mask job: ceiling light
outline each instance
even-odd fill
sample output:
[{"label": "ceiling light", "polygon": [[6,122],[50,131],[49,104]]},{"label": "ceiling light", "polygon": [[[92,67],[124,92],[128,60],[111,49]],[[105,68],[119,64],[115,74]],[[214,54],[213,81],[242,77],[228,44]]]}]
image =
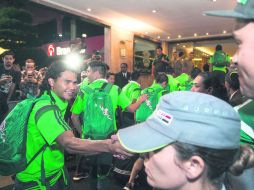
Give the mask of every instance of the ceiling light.
[{"label": "ceiling light", "polygon": [[225,30],[223,30],[223,34],[226,34],[228,32]]},{"label": "ceiling light", "polygon": [[153,14],[154,13],[158,12],[156,10],[152,10]]},{"label": "ceiling light", "polygon": [[169,39],[170,39],[170,36],[166,37]]},{"label": "ceiling light", "polygon": [[87,8],[87,11],[90,12],[93,10],[91,8]]},{"label": "ceiling light", "polygon": [[157,36],[158,40],[160,37],[161,36]]},{"label": "ceiling light", "polygon": [[87,37],[87,34],[82,34],[82,37],[85,38]]},{"label": "ceiling light", "polygon": [[181,38],[181,35],[178,35],[178,38]]},{"label": "ceiling light", "polygon": [[147,30],[145,33],[146,34],[148,34]]},{"label": "ceiling light", "polygon": [[58,36],[61,37],[63,36],[62,33],[59,33]]},{"label": "ceiling light", "polygon": [[194,33],[195,38],[197,35],[197,33]]},{"label": "ceiling light", "polygon": [[183,49],[184,48],[187,46],[183,45]]},{"label": "ceiling light", "polygon": [[209,35],[208,31],[206,34],[207,35]]}]

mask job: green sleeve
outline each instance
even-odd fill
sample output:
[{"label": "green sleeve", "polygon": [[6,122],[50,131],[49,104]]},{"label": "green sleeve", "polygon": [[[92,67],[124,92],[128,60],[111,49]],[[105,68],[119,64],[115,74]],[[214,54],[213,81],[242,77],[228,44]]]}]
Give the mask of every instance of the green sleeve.
[{"label": "green sleeve", "polygon": [[228,62],[228,64],[231,60],[230,56],[227,55],[226,58],[226,62]]},{"label": "green sleeve", "polygon": [[77,115],[81,114],[81,111],[82,113],[84,107],[83,102],[84,102],[82,97],[79,95],[78,94],[72,106],[71,111],[72,113]]},{"label": "green sleeve", "polygon": [[134,90],[131,94],[132,101],[133,100],[137,100],[141,94],[141,90]]},{"label": "green sleeve", "polygon": [[211,56],[208,62],[211,64],[214,62],[214,58],[215,57]]},{"label": "green sleeve", "polygon": [[71,130],[69,126],[65,121],[60,111],[61,110],[52,109],[48,111],[47,111],[40,116],[37,122],[37,127],[43,137],[48,144],[51,145],[56,139],[56,138],[64,132],[70,130]]},{"label": "green sleeve", "polygon": [[119,106],[123,109],[121,110],[125,110],[132,102],[124,93],[120,93],[118,100],[118,106]]}]

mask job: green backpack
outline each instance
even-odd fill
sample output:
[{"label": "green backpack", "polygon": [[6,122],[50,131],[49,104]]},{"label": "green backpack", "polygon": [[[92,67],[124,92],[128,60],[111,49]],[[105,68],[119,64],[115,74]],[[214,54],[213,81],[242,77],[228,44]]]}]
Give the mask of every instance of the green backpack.
[{"label": "green backpack", "polygon": [[145,88],[141,94],[146,94],[148,95],[148,99],[142,103],[136,111],[136,122],[140,123],[141,122],[145,121],[154,111],[155,110],[157,105],[159,101],[158,95],[162,92],[163,95],[167,93],[168,91],[165,90],[160,88],[155,90],[152,88]]},{"label": "green backpack", "polygon": [[88,86],[84,86],[81,90],[81,93],[86,93],[88,97],[87,98],[86,107],[84,108],[83,119],[84,131],[82,132],[83,134],[83,138],[89,138],[97,140],[102,140],[108,138],[115,130],[115,120],[113,106],[112,99],[109,94],[110,91],[113,85],[109,83],[105,82],[102,86],[101,88],[97,88],[93,89]]},{"label": "green backpack", "polygon": [[[17,173],[24,170],[36,157],[41,152],[46,149],[46,144],[42,147],[40,149],[29,161],[26,158],[26,149],[27,129],[27,125],[29,118],[31,112],[36,102],[42,98],[34,99],[26,99],[16,105],[12,111],[6,116],[5,120],[1,123],[0,128],[0,175],[6,176]],[[42,108],[36,112],[36,114],[46,110]]]},{"label": "green backpack", "polygon": [[216,51],[213,57],[214,57],[213,66],[220,67],[225,67],[227,63],[227,56],[224,52],[220,51]]}]

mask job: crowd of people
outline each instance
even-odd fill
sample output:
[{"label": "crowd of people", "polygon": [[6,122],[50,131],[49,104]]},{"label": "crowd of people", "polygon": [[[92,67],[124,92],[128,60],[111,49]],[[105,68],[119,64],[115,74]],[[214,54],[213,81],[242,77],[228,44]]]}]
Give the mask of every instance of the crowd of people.
[{"label": "crowd of people", "polygon": [[[208,190],[249,190],[253,188],[254,164],[253,100],[254,96],[254,88],[252,80],[254,74],[251,63],[253,61],[254,1],[239,1],[236,9],[228,13],[206,13],[213,15],[235,17],[240,19],[241,27],[234,32],[236,38],[241,44],[231,64],[221,45],[217,45],[215,53],[211,58],[208,65],[209,70],[206,63],[203,72],[192,64],[193,51],[186,60],[181,52],[174,52],[171,60],[163,53],[161,47],[156,48],[156,56],[152,65],[152,76],[155,82],[143,90],[140,84],[140,72],[128,73],[128,64],[124,63],[120,65],[121,71],[116,74],[110,73],[110,67],[101,61],[101,57],[93,57],[86,64],[85,70],[81,72],[82,81],[78,83],[77,76],[80,72],[63,61],[59,61],[51,64],[48,69],[36,70],[35,62],[31,59],[26,60],[24,71],[18,72],[12,67],[16,56],[11,52],[3,53],[3,65],[0,70],[1,122],[8,111],[8,103],[14,96],[15,88],[19,86],[21,99],[36,97],[40,99],[32,109],[28,122],[26,152],[27,161],[36,156],[23,171],[18,172],[15,177],[15,190],[32,189],[68,189],[68,176],[64,167],[64,151],[77,155],[77,167],[73,180],[79,180],[86,175],[93,175],[97,182],[90,185],[93,189],[102,190],[110,189],[110,177],[114,176],[115,180],[122,184],[124,190],[136,189],[138,183],[143,189]],[[90,171],[85,171],[81,164],[89,164],[82,161],[89,157]]]}]

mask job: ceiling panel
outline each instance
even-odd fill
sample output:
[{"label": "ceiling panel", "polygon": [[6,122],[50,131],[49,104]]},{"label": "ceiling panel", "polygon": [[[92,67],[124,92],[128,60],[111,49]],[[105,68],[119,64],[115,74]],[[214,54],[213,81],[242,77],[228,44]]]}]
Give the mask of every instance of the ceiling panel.
[{"label": "ceiling panel", "polygon": [[[160,40],[168,40],[168,35],[172,39],[178,38],[178,34],[183,38],[193,37],[194,33],[196,33],[200,36],[204,36],[207,32],[211,35],[220,35],[224,30],[228,33],[232,33],[234,21],[233,19],[228,19],[204,16],[202,15],[203,11],[223,9],[233,9],[235,2],[234,0],[218,0],[214,2],[213,0],[136,0],[77,0],[73,1],[67,0],[34,0],[32,1],[53,7],[67,10],[70,12],[98,19],[111,26],[118,26],[137,33],[141,33],[154,38],[160,36]],[[156,10],[156,13],[152,13],[152,10]],[[88,8],[92,9],[89,13]]]}]

